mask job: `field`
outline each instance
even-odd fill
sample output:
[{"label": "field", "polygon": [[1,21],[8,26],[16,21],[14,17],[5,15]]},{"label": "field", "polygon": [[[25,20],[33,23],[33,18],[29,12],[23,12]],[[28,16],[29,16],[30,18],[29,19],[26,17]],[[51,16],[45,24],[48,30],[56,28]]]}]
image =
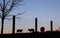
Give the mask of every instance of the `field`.
[{"label": "field", "polygon": [[3,34],[1,35],[0,33],[0,38],[60,38],[60,32],[44,32],[42,33],[22,33],[10,34]]}]

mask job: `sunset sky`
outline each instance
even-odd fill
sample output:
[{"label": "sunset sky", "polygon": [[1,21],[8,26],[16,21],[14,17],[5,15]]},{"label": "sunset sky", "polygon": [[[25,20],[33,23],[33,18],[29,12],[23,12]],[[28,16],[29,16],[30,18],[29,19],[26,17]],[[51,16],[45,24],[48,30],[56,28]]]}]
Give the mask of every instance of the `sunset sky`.
[{"label": "sunset sky", "polygon": [[[43,27],[41,26],[45,27],[46,30],[50,30],[50,24],[49,24],[51,20],[53,20],[53,24],[54,28],[53,26],[54,30],[59,29],[60,25],[60,0],[25,0],[21,3],[23,4],[18,7],[14,9],[16,10],[14,10],[9,14],[16,14],[20,12],[20,13],[25,12],[23,15],[16,16],[21,18],[20,19],[16,19],[16,30],[19,29],[23,29],[24,31],[22,32],[27,32],[28,28],[34,28],[34,24],[35,26],[34,21],[37,16],[38,20],[38,30],[40,30],[40,27]],[[7,21],[9,20],[5,20],[4,29],[4,33],[11,33],[12,27],[12,20]],[[1,27],[1,19],[0,21],[0,27]],[[0,1],[1,3],[1,0]],[[1,29],[1,28],[0,28],[0,29]]]}]

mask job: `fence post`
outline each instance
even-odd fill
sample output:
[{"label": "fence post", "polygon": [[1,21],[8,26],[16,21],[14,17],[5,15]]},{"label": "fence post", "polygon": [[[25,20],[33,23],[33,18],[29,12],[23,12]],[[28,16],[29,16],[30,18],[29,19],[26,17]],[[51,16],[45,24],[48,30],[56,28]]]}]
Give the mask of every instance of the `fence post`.
[{"label": "fence post", "polygon": [[37,32],[37,18],[35,18],[35,32]]},{"label": "fence post", "polygon": [[13,22],[12,33],[13,35],[15,32],[15,16],[13,16]]},{"label": "fence post", "polygon": [[50,21],[51,29],[51,33],[53,30],[53,21]]}]

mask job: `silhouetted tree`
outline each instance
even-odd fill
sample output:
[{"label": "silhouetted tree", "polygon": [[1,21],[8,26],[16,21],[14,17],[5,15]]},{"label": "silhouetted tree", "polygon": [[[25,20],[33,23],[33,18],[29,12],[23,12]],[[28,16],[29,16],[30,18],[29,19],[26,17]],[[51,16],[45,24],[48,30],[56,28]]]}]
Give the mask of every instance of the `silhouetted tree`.
[{"label": "silhouetted tree", "polygon": [[4,1],[1,3],[0,4],[0,12],[1,24],[1,34],[3,34],[3,32],[4,20],[6,17],[7,15],[8,17],[8,14],[12,11],[14,7],[17,7],[19,3],[22,4],[19,2],[22,2],[22,0],[0,0],[0,1]]}]

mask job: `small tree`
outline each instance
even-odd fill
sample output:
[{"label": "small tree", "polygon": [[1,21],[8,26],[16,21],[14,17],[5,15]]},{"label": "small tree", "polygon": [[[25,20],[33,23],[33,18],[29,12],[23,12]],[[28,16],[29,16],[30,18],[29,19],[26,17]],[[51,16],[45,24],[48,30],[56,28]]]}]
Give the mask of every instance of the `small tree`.
[{"label": "small tree", "polygon": [[22,0],[0,0],[4,2],[0,3],[0,12],[1,24],[1,34],[3,34],[3,32],[4,20],[6,17],[7,16],[8,16],[9,12],[10,14],[14,7],[17,7],[20,2],[22,2]]}]

